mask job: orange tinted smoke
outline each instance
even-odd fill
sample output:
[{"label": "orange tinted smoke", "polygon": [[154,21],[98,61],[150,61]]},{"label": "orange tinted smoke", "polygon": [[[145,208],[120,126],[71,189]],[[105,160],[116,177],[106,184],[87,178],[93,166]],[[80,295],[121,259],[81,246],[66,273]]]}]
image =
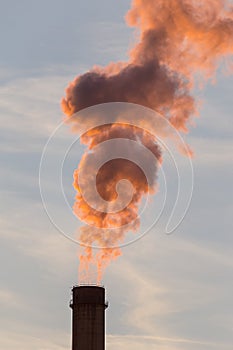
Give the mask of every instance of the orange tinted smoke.
[{"label": "orange tinted smoke", "polygon": [[[66,97],[62,99],[62,108],[67,116],[71,116],[75,113],[87,107],[106,102],[128,102],[142,105],[158,111],[174,125],[180,131],[187,132],[192,117],[198,115],[197,104],[192,94],[193,88],[215,78],[216,71],[223,59],[227,63],[233,52],[233,8],[229,0],[133,0],[131,8],[126,17],[129,25],[139,29],[139,40],[131,51],[128,62],[112,63],[105,68],[97,67],[78,77],[66,88]],[[126,161],[116,160],[102,167],[97,177],[97,187],[99,192],[106,200],[110,200],[116,196],[115,186],[119,179],[126,178],[133,184],[135,191],[131,202],[127,208],[115,215],[106,215],[91,209],[83,199],[78,189],[77,181],[79,170],[74,173],[74,185],[77,190],[77,195],[74,210],[80,217],[97,227],[81,229],[80,239],[83,243],[91,245],[95,242],[105,247],[94,255],[91,248],[86,248],[86,254],[81,256],[81,269],[86,269],[90,261],[96,263],[99,271],[112,259],[119,255],[120,251],[107,247],[118,244],[123,241],[127,230],[137,229],[139,224],[138,220],[130,225],[137,216],[138,207],[144,193],[155,193],[157,169],[154,169],[154,186],[150,187],[146,183],[145,178],[138,168]],[[88,145],[90,149],[107,138],[120,137],[127,137],[138,140],[148,147],[152,148],[157,159],[161,162],[161,155],[155,139],[150,135],[142,132],[136,128],[121,127],[112,125],[100,128],[83,136],[82,141]],[[107,239],[108,233],[103,234],[100,228],[107,228],[115,224],[116,228],[114,237],[109,233],[109,244]],[[120,229],[121,225],[126,223],[130,224],[127,229]],[[80,163],[85,162],[89,156],[87,152]]]}]

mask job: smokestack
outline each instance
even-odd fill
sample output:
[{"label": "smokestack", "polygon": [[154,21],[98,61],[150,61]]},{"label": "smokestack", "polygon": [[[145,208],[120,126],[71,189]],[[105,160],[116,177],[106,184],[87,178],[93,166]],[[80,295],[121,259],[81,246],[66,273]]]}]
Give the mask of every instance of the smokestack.
[{"label": "smokestack", "polygon": [[105,350],[105,309],[107,308],[107,304],[105,301],[105,290],[103,287],[95,286],[75,286],[72,290],[72,299],[70,305],[73,311],[72,314],[72,350]]}]

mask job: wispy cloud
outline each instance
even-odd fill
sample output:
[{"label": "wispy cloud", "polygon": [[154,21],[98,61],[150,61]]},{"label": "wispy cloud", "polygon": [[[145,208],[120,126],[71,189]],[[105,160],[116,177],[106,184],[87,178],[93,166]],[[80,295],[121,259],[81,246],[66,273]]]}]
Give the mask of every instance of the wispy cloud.
[{"label": "wispy cloud", "polygon": [[226,344],[219,344],[208,342],[196,341],[191,339],[181,338],[167,338],[152,336],[147,336],[141,335],[143,336],[131,335],[107,335],[107,345],[112,350],[119,349],[125,350],[138,349],[143,350],[149,347],[150,349],[155,350],[159,349],[160,350],[173,350],[184,349],[193,350],[198,348],[204,350],[202,349],[208,350],[215,349],[220,347],[225,350],[230,349],[230,346]]},{"label": "wispy cloud", "polygon": [[2,308],[15,309],[27,309],[27,305],[26,300],[23,299],[18,293],[13,291],[6,288],[1,288],[0,291],[0,304]]},{"label": "wispy cloud", "polygon": [[[117,266],[112,266],[112,273],[108,276],[110,286],[113,278],[120,282],[123,296],[123,300],[117,298],[114,302],[123,303],[124,308],[121,312],[121,321],[128,330],[133,329],[135,334],[146,334],[151,337],[170,339],[191,339],[194,344],[205,344],[209,346],[214,346],[215,342],[221,347],[230,344],[232,340],[231,332],[226,325],[231,321],[231,311],[224,311],[226,324],[222,323],[221,328],[225,333],[225,345],[222,341],[220,334],[213,333],[219,326],[218,315],[221,319],[222,310],[224,303],[231,303],[230,293],[226,289],[224,282],[228,283],[233,268],[231,254],[222,253],[205,245],[201,246],[196,243],[180,237],[147,236],[139,243],[127,248]],[[114,286],[109,290],[110,296],[116,290]]]},{"label": "wispy cloud", "polygon": [[52,332],[49,334],[45,332],[44,335],[40,335],[35,332],[35,330],[28,328],[28,332],[25,330],[20,332],[6,331],[1,330],[0,333],[1,340],[0,344],[2,349],[7,350],[11,350],[16,348],[19,350],[32,350],[30,349],[39,350],[70,350],[69,340],[69,336],[66,334]]}]

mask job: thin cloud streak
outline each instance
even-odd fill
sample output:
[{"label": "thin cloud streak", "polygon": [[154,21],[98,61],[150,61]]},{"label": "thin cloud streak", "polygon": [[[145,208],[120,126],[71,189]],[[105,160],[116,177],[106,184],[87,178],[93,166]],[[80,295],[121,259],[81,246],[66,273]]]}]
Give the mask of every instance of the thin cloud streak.
[{"label": "thin cloud streak", "polygon": [[0,304],[2,308],[4,308],[6,307],[10,309],[22,309],[26,310],[27,309],[27,305],[26,300],[24,300],[15,292],[6,288],[1,288],[0,291]]},{"label": "thin cloud streak", "polygon": [[[70,349],[69,342],[69,334],[60,334],[53,332],[49,334],[44,333],[44,336],[38,334],[32,329],[28,328],[28,334],[25,329],[23,332],[17,332],[7,331],[9,332],[0,331],[1,345],[2,349],[6,350],[10,350],[14,349],[23,350],[68,350]],[[67,343],[67,345],[64,344]]]},{"label": "thin cloud streak", "polygon": [[108,335],[107,337],[107,341],[121,340],[121,341],[125,339],[129,340],[133,340],[148,341],[146,340],[153,341],[157,341],[166,343],[170,343],[177,344],[175,343],[182,344],[182,343],[186,344],[203,345],[211,347],[217,347],[221,346],[228,347],[228,345],[226,344],[219,344],[203,341],[199,341],[190,339],[180,338],[173,338],[165,337],[149,336],[145,335],[141,336],[135,335]]}]

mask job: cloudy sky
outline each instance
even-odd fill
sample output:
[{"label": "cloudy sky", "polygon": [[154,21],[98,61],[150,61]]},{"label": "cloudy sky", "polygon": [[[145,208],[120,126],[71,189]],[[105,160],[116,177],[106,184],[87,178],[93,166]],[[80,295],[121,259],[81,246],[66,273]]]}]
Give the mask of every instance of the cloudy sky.
[{"label": "cloudy sky", "polygon": [[[42,205],[39,187],[39,167],[41,155],[47,139],[63,118],[60,108],[60,100],[69,81],[94,65],[104,65],[111,61],[125,60],[134,35],[124,22],[124,16],[130,5],[130,1],[96,0],[77,1],[50,0],[37,2],[27,0],[2,2],[0,18],[1,53],[0,60],[1,166],[0,299],[0,349],[17,350],[70,350],[70,335],[71,313],[68,307],[72,285],[77,283],[78,262],[76,245],[61,235],[51,223]],[[108,268],[103,280],[110,306],[107,312],[107,349],[138,350],[150,349],[169,350],[190,350],[233,349],[233,267],[232,186],[233,170],[232,123],[233,105],[232,96],[233,78],[219,73],[217,83],[208,86],[198,94],[203,102],[200,115],[186,139],[196,153],[193,162],[195,176],[193,199],[184,221],[172,235],[165,235],[164,229],[169,211],[169,205],[160,222],[142,239],[123,249],[123,255]],[[62,216],[63,210],[52,196],[57,190],[50,177],[44,181],[51,194],[51,205]],[[67,196],[73,198],[72,180],[73,162],[66,172]],[[167,167],[168,187],[172,194],[175,185]],[[53,155],[55,163],[59,156],[59,144]],[[156,205],[152,203],[149,215],[153,217]],[[81,150],[72,161],[79,163]],[[63,136],[68,140],[69,132]]]}]

